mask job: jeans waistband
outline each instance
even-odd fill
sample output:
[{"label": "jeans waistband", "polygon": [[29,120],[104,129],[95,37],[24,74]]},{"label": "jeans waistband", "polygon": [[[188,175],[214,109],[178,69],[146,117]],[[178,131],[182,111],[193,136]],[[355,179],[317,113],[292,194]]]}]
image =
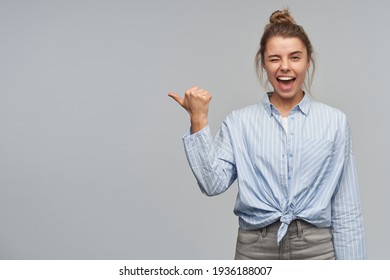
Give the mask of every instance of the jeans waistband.
[{"label": "jeans waistband", "polygon": [[[317,227],[303,220],[297,219],[295,220],[293,220],[289,225],[287,232],[297,232],[298,230],[310,228],[315,227]],[[272,232],[277,233],[281,225],[281,221],[277,221],[263,228],[261,228],[261,230],[266,229],[268,233],[269,232]]]},{"label": "jeans waistband", "polygon": [[[305,221],[298,219],[297,220],[293,220],[289,225],[288,230],[287,228],[287,233],[296,233],[300,239],[301,235],[302,237],[303,231],[304,229],[317,227]],[[281,221],[277,221],[277,222],[271,224],[265,227],[259,229],[263,237],[267,236],[267,233],[273,233],[277,234],[278,231],[281,225]]]}]

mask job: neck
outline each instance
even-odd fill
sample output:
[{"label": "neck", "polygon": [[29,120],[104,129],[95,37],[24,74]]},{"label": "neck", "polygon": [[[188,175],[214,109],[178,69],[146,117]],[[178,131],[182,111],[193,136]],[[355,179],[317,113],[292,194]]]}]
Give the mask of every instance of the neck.
[{"label": "neck", "polygon": [[284,98],[282,97],[278,94],[273,93],[271,94],[269,99],[270,101],[280,113],[281,113],[282,117],[287,117],[292,109],[303,99],[304,93],[302,92],[300,93],[295,95],[291,98]]}]

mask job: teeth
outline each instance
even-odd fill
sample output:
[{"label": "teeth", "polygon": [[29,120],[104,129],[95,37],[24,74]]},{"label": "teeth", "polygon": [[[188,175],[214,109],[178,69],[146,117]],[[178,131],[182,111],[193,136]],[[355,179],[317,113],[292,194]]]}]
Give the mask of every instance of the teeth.
[{"label": "teeth", "polygon": [[285,81],[294,79],[291,77],[278,77],[279,80],[284,80]]}]

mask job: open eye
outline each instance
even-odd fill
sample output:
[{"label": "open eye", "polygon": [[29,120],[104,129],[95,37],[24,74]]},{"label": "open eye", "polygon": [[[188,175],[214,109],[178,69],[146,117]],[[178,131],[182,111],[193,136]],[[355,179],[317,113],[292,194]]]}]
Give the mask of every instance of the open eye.
[{"label": "open eye", "polygon": [[300,60],[300,56],[293,56],[292,55],[291,60],[295,61],[299,61]]}]

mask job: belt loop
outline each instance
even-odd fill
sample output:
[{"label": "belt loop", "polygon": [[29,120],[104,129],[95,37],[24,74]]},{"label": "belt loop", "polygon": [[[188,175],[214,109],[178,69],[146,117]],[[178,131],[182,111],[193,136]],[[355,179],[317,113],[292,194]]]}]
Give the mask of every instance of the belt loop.
[{"label": "belt loop", "polygon": [[297,232],[298,238],[302,238],[303,231],[302,228],[301,222],[298,218],[296,221],[297,225]]},{"label": "belt loop", "polygon": [[261,234],[262,238],[265,238],[267,234],[267,227],[263,227],[262,229],[261,227]]}]

